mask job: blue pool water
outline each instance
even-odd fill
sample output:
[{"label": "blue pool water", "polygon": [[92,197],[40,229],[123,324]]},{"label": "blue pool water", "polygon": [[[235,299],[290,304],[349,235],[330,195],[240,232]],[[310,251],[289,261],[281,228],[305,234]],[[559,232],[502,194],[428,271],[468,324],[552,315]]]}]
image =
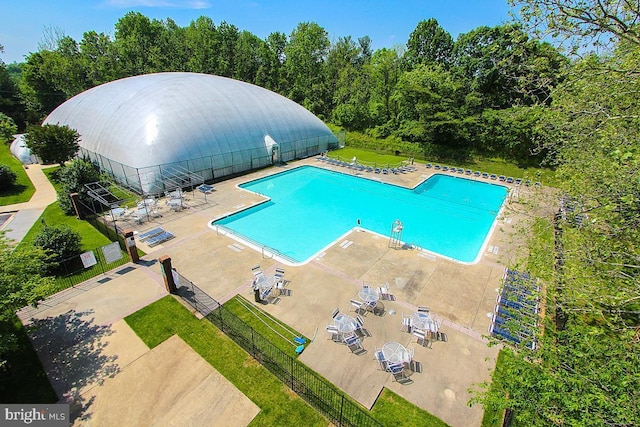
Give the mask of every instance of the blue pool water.
[{"label": "blue pool water", "polygon": [[360,222],[362,228],[389,237],[394,220],[400,220],[404,226],[401,237],[402,241],[462,262],[471,263],[476,260],[507,194],[507,187],[453,176],[435,174],[413,190],[310,166],[304,166],[243,184],[242,188],[268,196],[272,200],[233,215],[214,221],[212,225],[222,225],[247,238],[299,262],[304,262],[334,242]]}]

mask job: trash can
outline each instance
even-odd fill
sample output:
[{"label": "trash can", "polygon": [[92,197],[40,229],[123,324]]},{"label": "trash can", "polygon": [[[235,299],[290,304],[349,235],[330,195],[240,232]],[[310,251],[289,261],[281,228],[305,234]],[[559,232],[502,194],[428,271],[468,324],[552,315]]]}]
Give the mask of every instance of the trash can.
[{"label": "trash can", "polygon": [[260,290],[256,288],[254,291],[255,302],[262,302],[260,294]]}]

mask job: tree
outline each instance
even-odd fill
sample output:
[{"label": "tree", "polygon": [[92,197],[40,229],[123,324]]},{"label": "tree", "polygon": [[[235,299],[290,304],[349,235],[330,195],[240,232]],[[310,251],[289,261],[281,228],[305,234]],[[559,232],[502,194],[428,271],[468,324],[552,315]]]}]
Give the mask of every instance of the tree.
[{"label": "tree", "polygon": [[108,35],[93,31],[89,31],[84,33],[79,45],[81,66],[86,75],[87,86],[92,87],[121,78],[120,66],[117,58],[115,46]]},{"label": "tree", "polygon": [[437,64],[445,66],[450,63],[454,44],[452,36],[440,26],[435,18],[431,18],[427,20],[419,22],[416,28],[410,35],[407,45],[407,49],[405,56],[410,69],[420,64]]},{"label": "tree", "polygon": [[17,339],[10,331],[14,330],[10,326],[15,317],[15,311],[27,305],[35,304],[51,294],[53,289],[53,279],[42,276],[42,260],[46,258],[46,254],[39,248],[24,246],[16,248],[0,233],[0,368],[6,363],[4,356],[7,352],[14,348]]},{"label": "tree", "polygon": [[42,249],[47,256],[44,262],[44,266],[47,272],[51,274],[56,272],[59,268],[62,262],[80,253],[81,247],[81,235],[66,225],[52,226],[46,224],[34,238],[33,245]]},{"label": "tree", "polygon": [[159,41],[163,30],[163,24],[156,19],[152,20],[138,12],[129,12],[115,23],[115,44],[119,63],[124,76],[133,76],[148,73],[162,71],[159,66],[160,64],[160,45]]},{"label": "tree", "polygon": [[34,155],[38,156],[44,163],[57,163],[64,167],[64,163],[74,157],[79,150],[80,135],[74,130],[65,125],[56,125],[46,124],[42,126],[29,126],[25,138],[26,145]]},{"label": "tree", "polygon": [[285,65],[289,86],[288,97],[308,109],[315,114],[326,114],[325,103],[327,89],[325,85],[323,68],[325,63],[330,45],[326,30],[313,22],[299,23],[292,32],[285,50],[286,61]]},{"label": "tree", "polygon": [[529,38],[519,24],[507,24],[494,27],[480,27],[459,36],[455,43],[453,56],[456,68],[462,78],[471,82],[470,90],[479,93],[482,97],[482,108],[506,108],[518,105],[532,105],[538,103],[550,103],[550,91],[557,85],[561,70],[565,63],[564,58],[551,46]]},{"label": "tree", "polygon": [[0,136],[5,142],[9,142],[13,140],[13,135],[17,133],[18,129],[15,123],[12,118],[8,116],[3,113],[0,113]]},{"label": "tree", "polygon": [[11,188],[15,183],[17,176],[15,172],[7,165],[0,163],[0,192],[4,191]]},{"label": "tree", "polygon": [[78,201],[86,206],[93,206],[94,201],[88,194],[85,184],[90,183],[98,182],[106,184],[95,167],[89,162],[82,159],[74,159],[64,168],[58,171],[56,179],[59,185],[58,196],[58,202],[62,210],[68,215],[76,213],[69,195],[73,193],[78,193]]},{"label": "tree", "polygon": [[56,53],[49,51],[40,51],[29,54],[22,68],[22,78],[19,83],[19,88],[25,104],[27,112],[27,122],[39,122],[58,106],[67,99],[64,92],[58,88],[54,80]]},{"label": "tree", "polygon": [[[20,100],[20,96],[18,88],[16,84],[12,79],[10,74],[2,60],[0,58],[0,126],[5,125],[5,117],[10,117],[13,121],[21,123],[24,113]],[[4,52],[2,44],[0,45],[0,53]],[[0,132],[6,131],[6,128],[2,128]],[[4,134],[0,133],[0,137]]]},{"label": "tree", "polygon": [[[370,65],[370,73],[372,92],[370,107],[372,118],[376,125],[388,127],[390,123],[392,127],[398,114],[398,104],[396,95],[397,85],[401,75],[401,69],[400,56],[397,50],[383,48],[375,52],[372,57]],[[381,133],[381,136],[388,137],[391,131],[387,129]]]},{"label": "tree", "polygon": [[208,17],[201,16],[190,23],[186,30],[185,37],[185,50],[189,51],[188,69],[193,72],[212,74],[216,74],[218,70],[219,52],[220,36],[213,21]]},{"label": "tree", "polygon": [[362,38],[358,44],[349,37],[340,37],[329,50],[325,66],[327,86],[333,88],[333,102],[326,107],[333,110],[332,117],[335,123],[348,129],[365,130],[370,124],[368,105],[370,98],[370,79],[365,67],[369,61],[368,40]]},{"label": "tree", "polygon": [[608,48],[615,45],[619,40],[636,45],[640,44],[640,29],[637,24],[640,17],[640,3],[626,0],[602,0],[598,1],[566,0],[509,0],[510,5],[518,7],[519,14],[532,32],[540,39],[544,39],[548,35],[568,43],[573,53],[577,53],[585,48],[601,47]]}]

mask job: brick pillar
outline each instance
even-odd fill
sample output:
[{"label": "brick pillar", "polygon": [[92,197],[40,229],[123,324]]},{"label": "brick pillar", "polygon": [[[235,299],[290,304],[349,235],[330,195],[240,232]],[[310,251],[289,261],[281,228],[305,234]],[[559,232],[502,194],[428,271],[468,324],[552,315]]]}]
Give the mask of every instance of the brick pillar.
[{"label": "brick pillar", "polygon": [[139,257],[135,240],[133,230],[128,229],[123,232],[124,239],[127,252],[131,262],[136,263],[139,261]]},{"label": "brick pillar", "polygon": [[171,264],[171,259],[168,255],[164,255],[157,259],[160,264],[162,273],[167,291],[172,294],[177,294],[177,288],[173,273],[174,273]]}]

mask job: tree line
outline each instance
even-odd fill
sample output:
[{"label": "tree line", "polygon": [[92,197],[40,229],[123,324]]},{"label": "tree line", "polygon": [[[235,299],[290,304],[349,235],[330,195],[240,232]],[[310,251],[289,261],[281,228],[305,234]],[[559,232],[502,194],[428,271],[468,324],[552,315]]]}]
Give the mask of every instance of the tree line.
[{"label": "tree line", "polygon": [[116,22],[113,38],[106,34],[88,30],[79,42],[62,34],[36,52],[29,54],[15,72],[19,75],[13,87],[3,92],[4,103],[0,111],[13,118],[22,130],[27,123],[38,123],[56,107],[67,99],[94,86],[128,76],[167,71],[189,71],[224,76],[258,85],[290,98],[323,119],[349,130],[362,131],[379,138],[394,137],[420,145],[425,156],[443,154],[463,160],[475,154],[497,155],[521,162],[538,162],[543,158],[538,137],[531,126],[540,106],[550,105],[552,89],[560,82],[567,59],[551,45],[529,37],[520,24],[512,23],[494,27],[479,27],[455,39],[433,19],[421,21],[411,34],[405,46],[372,50],[370,38],[366,36],[355,40],[350,36],[339,37],[332,43],[326,30],[314,22],[301,22],[289,35],[274,31],[264,40],[227,22],[216,23],[203,15],[183,28],[169,18],[163,20],[151,19],[137,12],[129,12]]}]

